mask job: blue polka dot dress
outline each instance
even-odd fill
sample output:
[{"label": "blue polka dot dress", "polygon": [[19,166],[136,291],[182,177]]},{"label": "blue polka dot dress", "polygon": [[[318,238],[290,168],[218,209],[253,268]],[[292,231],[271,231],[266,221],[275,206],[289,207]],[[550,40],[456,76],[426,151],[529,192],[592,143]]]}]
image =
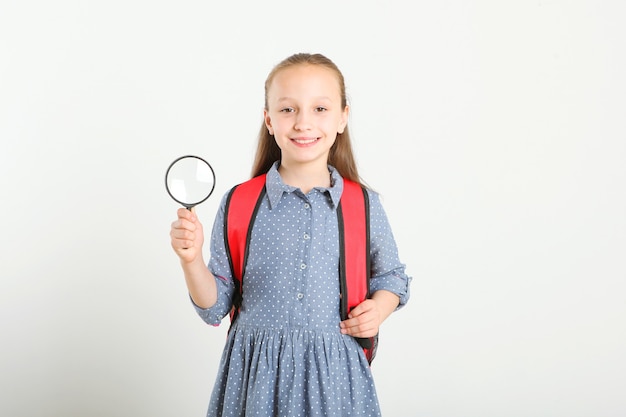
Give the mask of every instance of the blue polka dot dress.
[{"label": "blue polka dot dress", "polygon": [[[338,274],[339,250],[336,209],[343,187],[343,180],[336,170],[329,166],[332,182],[331,188],[315,188],[305,195],[298,189],[282,183],[276,164],[269,171],[266,179],[267,193],[254,223],[243,286],[242,308],[227,338],[207,415],[227,417],[254,416],[306,417],[313,416],[380,416],[380,410],[371,370],[362,349],[352,337],[340,333],[339,279]],[[408,301],[410,277],[405,274],[388,221],[377,194],[370,191],[370,222],[372,265],[371,291],[385,289],[399,295],[401,307]],[[225,249],[223,229],[225,197],[214,222],[211,240],[211,258],[208,266],[215,276],[218,287],[218,302],[206,310],[195,306],[199,315],[209,324],[218,325],[230,310],[235,289]]]}]

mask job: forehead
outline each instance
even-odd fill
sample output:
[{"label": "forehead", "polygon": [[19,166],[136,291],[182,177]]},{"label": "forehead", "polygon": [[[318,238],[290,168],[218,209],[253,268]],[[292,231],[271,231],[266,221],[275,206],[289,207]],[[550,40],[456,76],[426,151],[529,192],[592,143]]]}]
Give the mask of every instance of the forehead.
[{"label": "forehead", "polygon": [[280,96],[321,95],[335,98],[341,96],[341,88],[337,74],[332,70],[319,65],[303,64],[282,69],[277,72],[269,85],[268,96]]}]

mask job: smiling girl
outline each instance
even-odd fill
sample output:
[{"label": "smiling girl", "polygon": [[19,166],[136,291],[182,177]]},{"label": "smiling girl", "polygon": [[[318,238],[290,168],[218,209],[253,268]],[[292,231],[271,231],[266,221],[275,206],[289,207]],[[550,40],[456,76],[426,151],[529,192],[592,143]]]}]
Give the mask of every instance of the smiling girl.
[{"label": "smiling girl", "polygon": [[369,296],[352,309],[346,319],[341,318],[340,251],[337,208],[347,180],[363,185],[358,174],[347,125],[349,113],[343,75],[332,61],[320,54],[294,54],[278,64],[270,73],[265,84],[265,105],[252,177],[263,175],[266,193],[261,199],[250,236],[244,281],[241,288],[233,275],[224,236],[227,194],[222,200],[211,235],[211,256],[207,267],[202,254],[203,228],[194,211],[179,209],[170,231],[172,247],[179,257],[192,301],[199,315],[209,324],[218,325],[231,310],[240,293],[241,301],[237,318],[231,324],[209,406],[207,416],[380,416],[380,409],[368,358],[357,339],[376,337],[381,324],[390,314],[408,302],[410,278],[400,260],[391,228],[377,193],[368,189],[370,271]]}]

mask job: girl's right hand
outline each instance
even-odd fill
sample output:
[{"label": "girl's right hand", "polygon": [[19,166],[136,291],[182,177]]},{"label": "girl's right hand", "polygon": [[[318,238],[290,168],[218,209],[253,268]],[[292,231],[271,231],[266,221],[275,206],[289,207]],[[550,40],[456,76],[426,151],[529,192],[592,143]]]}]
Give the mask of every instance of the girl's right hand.
[{"label": "girl's right hand", "polygon": [[203,227],[196,215],[194,210],[189,210],[185,208],[180,208],[177,212],[178,219],[172,223],[170,233],[171,241],[171,245],[175,252],[184,263],[190,263],[202,259],[202,248],[204,241]]}]

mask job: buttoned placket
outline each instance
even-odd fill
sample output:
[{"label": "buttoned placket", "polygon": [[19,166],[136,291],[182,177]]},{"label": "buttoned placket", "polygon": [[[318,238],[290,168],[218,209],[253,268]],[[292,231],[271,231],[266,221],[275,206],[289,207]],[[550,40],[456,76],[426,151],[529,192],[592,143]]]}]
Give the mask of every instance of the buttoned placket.
[{"label": "buttoned placket", "polygon": [[299,243],[299,259],[295,267],[300,270],[296,274],[297,278],[295,284],[295,293],[294,295],[297,308],[296,309],[297,313],[293,315],[294,325],[307,325],[306,320],[307,320],[306,307],[307,303],[306,296],[306,288],[308,279],[309,269],[308,263],[311,255],[311,233],[313,218],[313,209],[310,200],[305,195],[299,195],[302,199],[299,222],[300,226],[299,232],[300,236]]}]

